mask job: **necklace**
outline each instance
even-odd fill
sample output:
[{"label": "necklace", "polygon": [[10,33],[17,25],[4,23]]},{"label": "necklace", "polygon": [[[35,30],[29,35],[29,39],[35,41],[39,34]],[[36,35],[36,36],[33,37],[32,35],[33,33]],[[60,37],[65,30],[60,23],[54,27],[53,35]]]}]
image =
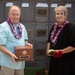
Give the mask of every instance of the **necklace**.
[{"label": "necklace", "polygon": [[68,22],[69,21],[65,20],[59,29],[55,35],[55,33],[58,25],[59,24],[55,23],[53,29],[51,33],[50,39],[53,44],[55,44],[57,40],[60,33]]},{"label": "necklace", "polygon": [[19,34],[16,33],[18,32],[16,32],[14,27],[9,18],[6,18],[6,20],[11,29],[13,34],[14,34],[15,38],[20,39],[22,36],[22,27],[21,26],[19,22],[18,24]]}]

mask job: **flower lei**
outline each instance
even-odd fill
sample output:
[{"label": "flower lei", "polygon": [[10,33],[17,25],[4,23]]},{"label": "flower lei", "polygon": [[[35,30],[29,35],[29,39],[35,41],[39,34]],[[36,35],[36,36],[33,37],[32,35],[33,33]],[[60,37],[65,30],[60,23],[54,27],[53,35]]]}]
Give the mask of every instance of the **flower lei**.
[{"label": "flower lei", "polygon": [[14,27],[12,23],[11,23],[9,18],[6,18],[6,20],[11,29],[13,34],[14,34],[15,38],[20,39],[22,36],[22,28],[20,24],[19,22],[18,24],[19,34],[16,33],[18,32],[16,32]]},{"label": "flower lei", "polygon": [[63,24],[61,26],[57,33],[55,35],[56,29],[58,25],[59,24],[55,23],[53,28],[54,28],[51,33],[51,34],[50,38],[52,43],[55,43],[57,40],[60,33],[65,26],[68,22],[66,19]]}]

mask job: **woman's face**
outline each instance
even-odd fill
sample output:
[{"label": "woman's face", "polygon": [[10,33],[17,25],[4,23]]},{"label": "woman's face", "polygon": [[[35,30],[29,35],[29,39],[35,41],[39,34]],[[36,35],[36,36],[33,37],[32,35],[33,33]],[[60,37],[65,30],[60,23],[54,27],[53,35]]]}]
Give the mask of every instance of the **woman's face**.
[{"label": "woman's face", "polygon": [[63,11],[59,9],[60,10],[56,10],[55,13],[55,17],[56,21],[60,24],[62,24],[66,18],[65,13],[64,15],[64,11]]}]

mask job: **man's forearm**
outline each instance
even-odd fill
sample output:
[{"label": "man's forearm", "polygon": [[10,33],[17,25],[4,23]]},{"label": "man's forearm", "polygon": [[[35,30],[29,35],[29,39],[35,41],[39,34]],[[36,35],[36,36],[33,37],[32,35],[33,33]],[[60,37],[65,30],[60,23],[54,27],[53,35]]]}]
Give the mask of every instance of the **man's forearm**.
[{"label": "man's forearm", "polygon": [[8,50],[2,45],[0,45],[0,50],[4,53],[10,56],[11,56],[12,53]]}]

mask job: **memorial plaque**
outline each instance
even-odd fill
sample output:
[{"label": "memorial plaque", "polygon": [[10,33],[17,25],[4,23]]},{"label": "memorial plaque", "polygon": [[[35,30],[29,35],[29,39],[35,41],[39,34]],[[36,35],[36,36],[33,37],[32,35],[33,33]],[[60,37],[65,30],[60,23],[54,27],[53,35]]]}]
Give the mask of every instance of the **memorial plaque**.
[{"label": "memorial plaque", "polygon": [[16,61],[33,61],[34,60],[33,57],[33,47],[31,46],[16,46],[15,49],[15,53],[18,58]]},{"label": "memorial plaque", "polygon": [[46,17],[48,15],[47,11],[49,10],[45,9],[37,9],[37,16],[39,17],[43,16],[41,17]]},{"label": "memorial plaque", "polygon": [[39,37],[40,36],[44,37],[42,36],[46,36],[46,30],[44,29],[40,29],[36,31],[38,32],[35,34]]}]

